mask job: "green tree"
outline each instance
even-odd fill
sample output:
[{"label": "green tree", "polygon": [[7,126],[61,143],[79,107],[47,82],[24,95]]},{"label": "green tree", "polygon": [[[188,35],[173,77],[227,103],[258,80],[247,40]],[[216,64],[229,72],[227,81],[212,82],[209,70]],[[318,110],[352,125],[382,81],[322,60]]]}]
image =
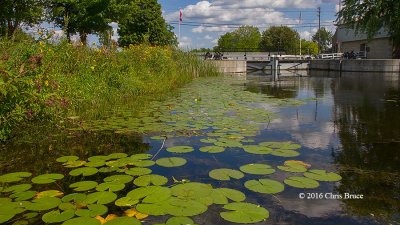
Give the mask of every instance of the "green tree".
[{"label": "green tree", "polygon": [[79,33],[81,41],[85,45],[87,41],[87,35],[91,34],[104,32],[110,29],[109,23],[117,20],[119,14],[116,13],[116,2],[111,0],[53,0],[49,9],[51,15],[50,20],[59,26],[64,28],[69,41],[71,34]]},{"label": "green tree", "polygon": [[177,40],[175,35],[172,31],[173,27],[165,22],[164,18],[162,17],[161,6],[156,0],[136,0],[132,1],[127,1],[129,10],[119,22],[119,26],[118,33],[120,37],[118,41],[121,46],[127,46],[130,44],[139,44],[148,41],[152,45],[177,45]]},{"label": "green tree", "polygon": [[332,43],[332,39],[333,35],[332,32],[328,31],[327,31],[325,27],[323,27],[317,31],[312,37],[312,41],[316,43],[320,40],[320,47],[325,50],[329,48],[329,44],[330,46]]},{"label": "green tree", "polygon": [[358,32],[365,32],[369,41],[378,33],[381,28],[385,28],[388,32],[393,43],[394,48],[393,53],[393,58],[400,58],[400,18],[399,14],[400,10],[400,1],[396,0],[370,0],[366,1],[360,0],[344,0],[344,8],[339,12],[337,20],[338,22],[348,28],[354,29]]},{"label": "green tree", "polygon": [[[318,44],[314,42],[310,41],[307,41],[303,39],[301,41],[301,51],[302,55],[317,55],[318,53]],[[297,40],[297,46],[299,46],[299,42]],[[299,54],[299,52],[297,49],[296,53]]]},{"label": "green tree", "polygon": [[44,14],[44,8],[47,4],[47,0],[0,0],[0,36],[6,36],[11,37],[14,33],[20,26],[22,23],[30,25],[40,22]]},{"label": "green tree", "polygon": [[256,51],[261,40],[261,34],[258,28],[256,27],[251,26],[247,25],[244,25],[235,30],[231,32],[229,32],[221,36],[218,41],[218,46],[214,47],[216,51],[221,51],[225,49],[234,49],[238,51]]},{"label": "green tree", "polygon": [[262,34],[262,38],[259,47],[265,51],[284,51],[288,54],[294,54],[299,46],[298,47],[299,34],[294,30],[286,26],[271,26],[270,28],[265,30]]}]

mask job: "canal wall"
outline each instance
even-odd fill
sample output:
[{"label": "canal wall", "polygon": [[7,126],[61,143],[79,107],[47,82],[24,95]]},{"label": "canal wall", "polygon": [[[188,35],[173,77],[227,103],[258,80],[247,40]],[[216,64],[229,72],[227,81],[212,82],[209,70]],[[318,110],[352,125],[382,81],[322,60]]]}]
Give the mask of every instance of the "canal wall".
[{"label": "canal wall", "polygon": [[331,59],[329,60],[311,60],[309,68],[312,70],[323,70],[332,71],[355,72],[381,72],[396,73],[400,73],[400,59],[360,59],[348,60],[350,59],[340,60]]},{"label": "canal wall", "polygon": [[247,69],[247,62],[244,60],[207,60],[205,61],[213,64],[218,67],[220,72],[225,73],[246,73]]}]

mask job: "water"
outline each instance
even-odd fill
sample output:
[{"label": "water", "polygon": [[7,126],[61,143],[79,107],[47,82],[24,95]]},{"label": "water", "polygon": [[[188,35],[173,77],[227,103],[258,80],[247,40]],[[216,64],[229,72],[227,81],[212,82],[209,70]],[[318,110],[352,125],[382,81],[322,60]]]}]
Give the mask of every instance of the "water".
[{"label": "water", "polygon": [[[230,188],[244,192],[247,202],[262,206],[269,211],[269,218],[257,224],[375,224],[400,223],[399,207],[400,201],[399,173],[400,169],[400,82],[397,75],[367,74],[330,74],[330,79],[314,72],[313,77],[283,77],[275,83],[270,76],[253,74],[243,78],[206,78],[197,80],[163,102],[151,102],[145,109],[138,112],[125,105],[117,107],[101,120],[91,121],[93,133],[89,134],[72,131],[67,134],[26,138],[1,146],[1,174],[17,171],[29,171],[35,175],[51,172],[67,174],[70,170],[55,162],[56,158],[65,155],[78,155],[82,161],[93,155],[105,155],[116,152],[124,152],[128,154],[147,153],[155,155],[155,159],[174,156],[185,158],[188,163],[179,167],[167,168],[156,165],[149,167],[153,172],[169,178],[168,184],[172,184],[172,176],[178,180],[182,179],[210,184],[215,188]],[[335,182],[321,182],[319,187],[311,189],[295,188],[285,184],[285,191],[273,195],[253,192],[244,187],[245,181],[263,178],[273,179],[283,183],[285,179],[296,174],[285,172],[275,168],[288,160],[299,160],[310,164],[312,169],[320,169],[341,174],[342,180]],[[212,154],[199,151],[199,148],[210,145],[199,140],[214,137],[205,135],[215,130],[220,131],[228,130],[231,137],[254,141],[243,145],[257,144],[268,141],[289,141],[302,146],[297,157],[281,157],[268,154],[263,155],[251,154],[238,147],[227,148],[224,152]],[[271,165],[277,172],[267,175],[245,174],[244,178],[227,181],[218,181],[209,177],[209,172],[214,169],[226,168],[238,170],[240,166],[254,163]],[[235,224],[222,219],[219,214],[223,210],[220,205],[211,205],[205,213],[191,217],[197,224]],[[165,148],[182,145],[192,146],[195,151],[187,153],[170,153]],[[155,216],[144,219],[152,223],[164,223],[169,216]],[[67,178],[61,186],[65,192],[70,184],[80,180],[80,178]],[[54,185],[36,187],[40,191],[60,188]],[[362,196],[362,199],[345,199],[347,194]],[[165,125],[160,125],[160,121],[170,121]],[[155,140],[150,137],[159,136],[161,140]],[[271,111],[269,115],[262,115],[267,111]],[[164,142],[163,135],[168,137]],[[137,134],[145,131],[144,135]]]}]

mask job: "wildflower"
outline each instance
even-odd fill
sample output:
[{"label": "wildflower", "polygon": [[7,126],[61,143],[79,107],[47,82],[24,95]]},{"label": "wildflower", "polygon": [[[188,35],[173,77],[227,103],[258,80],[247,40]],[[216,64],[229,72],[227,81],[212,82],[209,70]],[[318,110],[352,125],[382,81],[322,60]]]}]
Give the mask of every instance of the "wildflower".
[{"label": "wildflower", "polygon": [[39,31],[38,33],[39,35],[43,34],[43,33]]},{"label": "wildflower", "polygon": [[29,110],[27,112],[28,117],[33,117],[32,112],[33,111]]},{"label": "wildflower", "polygon": [[46,79],[45,84],[46,87],[47,85],[48,87],[49,83]]},{"label": "wildflower", "polygon": [[52,30],[52,33],[55,34],[56,33],[55,30]]},{"label": "wildflower", "polygon": [[89,67],[93,70],[96,68],[93,66]]}]

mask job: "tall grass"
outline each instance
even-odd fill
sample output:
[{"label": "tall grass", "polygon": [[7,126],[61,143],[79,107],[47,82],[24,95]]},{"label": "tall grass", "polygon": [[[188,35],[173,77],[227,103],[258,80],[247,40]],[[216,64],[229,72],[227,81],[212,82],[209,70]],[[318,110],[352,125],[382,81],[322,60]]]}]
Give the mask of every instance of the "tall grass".
[{"label": "tall grass", "polygon": [[205,63],[189,53],[168,47],[141,45],[133,45],[123,49],[106,49],[95,46],[72,45],[66,42],[55,44],[48,41],[51,34],[41,34],[40,40],[34,40],[26,36],[14,40],[0,39],[0,140],[4,140],[12,134],[14,130],[24,123],[57,121],[59,117],[67,116],[71,109],[78,108],[84,105],[91,108],[110,103],[121,98],[137,98],[144,96],[164,93],[181,86],[197,77],[206,76],[214,76],[218,74],[217,69],[210,64]]}]

